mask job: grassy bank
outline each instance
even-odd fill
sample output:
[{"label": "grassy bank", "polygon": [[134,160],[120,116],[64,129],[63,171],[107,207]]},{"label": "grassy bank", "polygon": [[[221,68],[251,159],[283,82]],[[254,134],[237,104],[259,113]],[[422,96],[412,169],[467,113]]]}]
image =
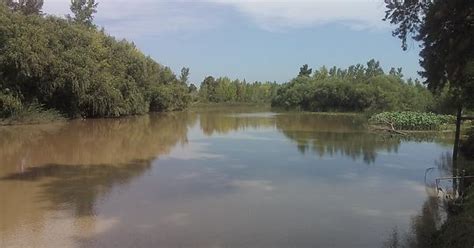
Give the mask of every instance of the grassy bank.
[{"label": "grassy bank", "polygon": [[63,121],[67,120],[59,112],[51,109],[45,109],[39,105],[32,105],[28,106],[25,106],[18,109],[9,116],[4,118],[0,118],[0,125],[17,125],[38,124],[48,123],[55,122]]},{"label": "grassy bank", "polygon": [[[456,204],[450,203],[454,207],[448,207],[448,217],[446,221],[437,232],[433,235],[434,245],[433,247],[440,248],[446,247],[455,248],[474,247],[474,179],[465,179],[464,183],[465,187],[464,198],[456,201]],[[460,160],[460,164],[462,168],[466,173],[466,175],[474,175],[474,160]]]},{"label": "grassy bank", "polygon": [[[404,233],[399,233],[395,227],[387,240],[382,247],[387,248],[469,248],[474,247],[474,180],[466,177],[463,182],[464,190],[463,197],[442,197],[436,194],[436,189],[433,188],[435,194],[430,194],[417,214],[412,216],[410,229]],[[474,160],[459,159],[458,163],[458,167],[466,171],[466,176],[470,175],[474,175]],[[452,167],[450,157],[445,161],[447,166]]]},{"label": "grassy bank", "polygon": [[211,108],[220,107],[218,108],[225,107],[251,107],[255,106],[260,107],[265,107],[269,109],[270,109],[270,104],[268,103],[260,103],[240,102],[228,102],[222,103],[204,102],[195,102],[190,105],[190,108],[194,108],[198,109],[205,108]]},{"label": "grassy bank", "polygon": [[470,186],[467,190],[466,195],[464,201],[460,206],[456,213],[451,214],[447,221],[442,226],[440,230],[434,235],[433,239],[435,245],[432,247],[441,248],[448,247],[453,248],[457,248],[474,247],[474,187]]}]

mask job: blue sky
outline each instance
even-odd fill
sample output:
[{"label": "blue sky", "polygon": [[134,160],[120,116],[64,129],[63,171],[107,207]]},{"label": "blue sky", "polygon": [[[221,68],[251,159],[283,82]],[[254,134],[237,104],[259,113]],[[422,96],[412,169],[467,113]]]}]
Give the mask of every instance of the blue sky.
[{"label": "blue sky", "polygon": [[[308,64],[315,69],[323,65],[347,66],[358,63],[364,63],[373,58],[380,60],[385,69],[392,67],[403,67],[405,77],[416,77],[420,68],[418,64],[418,46],[412,43],[408,51],[401,51],[399,40],[391,36],[392,27],[381,20],[384,14],[383,0],[212,0],[126,0],[98,0],[99,6],[95,21],[97,25],[102,26],[112,35],[132,41],[144,52],[159,62],[170,67],[178,73],[183,66],[190,67],[191,71],[190,81],[198,85],[206,75],[225,76],[253,81],[269,81],[286,82],[297,74],[301,65]],[[69,0],[45,0],[44,11],[49,14],[62,16],[69,13]]]}]

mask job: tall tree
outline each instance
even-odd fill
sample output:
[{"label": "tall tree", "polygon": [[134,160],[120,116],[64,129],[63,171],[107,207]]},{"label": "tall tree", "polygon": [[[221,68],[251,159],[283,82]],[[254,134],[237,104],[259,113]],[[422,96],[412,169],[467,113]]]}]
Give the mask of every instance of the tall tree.
[{"label": "tall tree", "polygon": [[384,73],[384,72],[380,65],[380,62],[375,60],[376,59],[371,59],[371,60],[367,62],[366,76],[368,77],[372,77],[385,74]]},{"label": "tall tree", "polygon": [[386,0],[386,4],[387,10],[385,19],[398,26],[393,32],[393,35],[399,37],[402,41],[402,47],[405,51],[408,47],[407,42],[410,38],[420,42],[421,50],[420,54],[421,58],[420,63],[424,70],[420,74],[426,78],[426,83],[430,89],[436,92],[442,89],[448,84],[456,96],[458,103],[461,103],[474,94],[474,83],[472,79],[469,75],[469,66],[474,60],[474,1],[470,0],[412,0],[408,1],[394,0]]},{"label": "tall tree", "polygon": [[307,64],[306,64],[304,65],[300,68],[300,71],[298,76],[310,76],[312,73],[312,68],[311,70]]},{"label": "tall tree", "polygon": [[402,68],[396,68],[392,67],[390,70],[389,75],[395,76],[399,78],[403,78]]},{"label": "tall tree", "polygon": [[187,84],[189,78],[190,70],[189,68],[183,67],[181,70],[180,78],[180,82],[184,84]]},{"label": "tall tree", "polygon": [[392,33],[402,40],[402,49],[407,50],[407,40],[411,38],[420,42],[421,50],[420,54],[421,58],[420,64],[424,70],[420,73],[425,79],[429,89],[435,92],[439,92],[448,85],[454,100],[454,104],[457,105],[457,128],[455,145],[453,157],[457,159],[457,150],[463,105],[473,103],[472,97],[474,93],[474,81],[471,71],[474,61],[474,0],[385,0],[387,9],[385,19],[398,26]]},{"label": "tall tree", "polygon": [[12,0],[0,0],[0,4],[1,4],[12,10],[14,9],[15,2]]},{"label": "tall tree", "polygon": [[16,1],[12,0],[0,0],[0,3],[4,4],[9,8],[15,11],[18,11],[26,15],[30,15],[34,14],[38,15],[42,14],[42,9],[44,2],[43,0],[20,0]]},{"label": "tall tree", "polygon": [[94,26],[93,21],[95,12],[96,13],[97,13],[97,9],[98,3],[94,0],[71,0],[71,4],[70,9],[74,16],[75,17],[68,16],[68,19],[72,20],[77,23],[92,27]]}]

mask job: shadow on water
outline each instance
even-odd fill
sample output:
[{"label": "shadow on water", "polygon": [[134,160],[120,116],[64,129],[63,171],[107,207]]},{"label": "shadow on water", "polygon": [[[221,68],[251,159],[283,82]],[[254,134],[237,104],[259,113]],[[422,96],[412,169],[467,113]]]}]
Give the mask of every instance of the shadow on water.
[{"label": "shadow on water", "polygon": [[371,134],[366,132],[365,121],[364,117],[355,115],[311,115],[302,115],[286,116],[278,118],[277,127],[284,135],[295,142],[299,151],[303,154],[310,151],[321,157],[327,155],[332,157],[337,154],[351,158],[355,160],[362,158],[365,163],[369,164],[375,162],[377,151],[385,150],[389,152],[397,152],[400,142],[394,139],[385,139],[379,135]]},{"label": "shadow on water", "polygon": [[332,156],[339,154],[356,160],[362,158],[365,163],[370,164],[375,162],[378,152],[382,151],[390,153],[398,153],[399,146],[403,142],[431,142],[442,138],[435,134],[419,134],[407,136],[395,136],[368,132],[366,126],[367,122],[364,116],[358,115],[343,115],[307,114],[305,115],[283,115],[277,117],[277,128],[287,137],[295,142],[300,152],[304,154],[309,151],[313,152],[321,157],[327,155]]},{"label": "shadow on water", "polygon": [[[220,233],[221,239],[239,247],[247,241],[263,242],[260,247],[271,244],[284,231],[295,236],[279,239],[312,244],[315,234],[310,233],[320,220],[303,214],[314,213],[313,204],[319,205],[321,217],[339,218],[330,211],[337,205],[346,212],[348,218],[366,214],[374,218],[382,212],[375,208],[366,210],[357,204],[345,210],[347,188],[356,185],[367,188],[367,203],[374,198],[370,196],[379,189],[378,172],[371,171],[369,176],[350,166],[332,166],[333,164],[352,165],[351,161],[336,159],[345,158],[363,161],[368,164],[375,163],[379,152],[397,153],[403,142],[429,142],[432,137],[410,138],[381,136],[366,131],[364,118],[356,115],[335,115],[296,113],[275,113],[256,111],[216,111],[209,111],[160,114],[129,118],[76,121],[60,124],[0,128],[0,198],[9,200],[0,203],[0,234],[19,234],[22,227],[45,230],[51,226],[60,226],[52,216],[61,213],[65,219],[77,222],[88,219],[100,226],[106,218],[114,219],[120,223],[99,232],[92,228],[90,234],[82,235],[78,231],[77,244],[85,247],[120,246],[116,241],[136,243],[145,242],[178,243],[185,239],[210,246],[207,241],[216,239],[216,233]],[[428,217],[437,220],[436,216],[430,216],[431,202],[425,204],[421,221],[429,226]],[[334,161],[322,159],[315,167],[314,157],[337,157]],[[239,139],[232,139],[232,132],[246,131]],[[298,160],[289,166],[287,154]],[[294,213],[291,208],[308,207],[299,210],[301,215]],[[268,202],[266,206],[254,206],[254,202]],[[202,135],[220,138],[201,140]],[[149,238],[151,232],[166,231]],[[373,179],[365,184],[359,178]],[[404,186],[400,188],[411,193],[411,188]],[[285,230],[285,222],[294,229]],[[253,232],[260,232],[260,238],[254,237]],[[329,195],[327,203],[319,200]],[[393,172],[406,170],[389,168]],[[146,243],[142,246],[152,246],[157,244]],[[138,205],[142,213],[135,213]],[[441,160],[439,168],[446,166]],[[276,163],[266,163],[273,158]],[[119,190],[123,186],[127,193]],[[253,213],[249,209],[262,211]],[[337,185],[335,178],[341,178]],[[202,238],[199,234],[209,235]]]},{"label": "shadow on water", "polygon": [[272,128],[276,126],[276,119],[274,118],[274,114],[268,113],[260,113],[257,115],[239,115],[239,113],[227,113],[203,112],[199,114],[199,118],[200,126],[202,131],[205,135],[210,136],[217,134],[227,134],[231,132],[239,131],[243,131],[247,129]]},{"label": "shadow on water", "polygon": [[267,113],[239,115],[234,113],[229,113],[216,111],[203,112],[199,114],[200,127],[205,135],[210,136],[217,134],[227,134],[231,132],[249,129],[268,128],[277,130],[287,138],[295,143],[296,147],[301,154],[312,153],[320,157],[327,156],[331,157],[338,155],[349,157],[354,160],[362,159],[365,163],[370,164],[375,162],[378,152],[397,153],[401,142],[441,142],[450,143],[449,138],[444,137],[433,133],[421,133],[404,137],[400,136],[382,135],[379,133],[372,133],[367,131],[367,121],[365,117],[361,115],[345,114],[325,114],[303,113]]},{"label": "shadow on water", "polygon": [[58,125],[20,126],[16,127],[0,128],[0,177],[6,173],[14,171],[21,171],[27,168],[49,164],[80,165],[107,164],[115,164],[126,163],[136,160],[148,159],[157,155],[168,153],[171,148],[177,144],[187,142],[187,128],[196,121],[196,116],[182,113],[174,114],[163,114],[117,119],[104,119],[81,121],[72,121],[66,124]]},{"label": "shadow on water", "polygon": [[200,124],[204,134],[210,136],[214,134],[226,134],[230,132],[244,130],[250,128],[274,128],[283,134],[287,138],[295,142],[297,148],[303,155],[310,150],[321,157],[326,155],[331,157],[337,154],[350,157],[355,160],[361,157],[367,163],[371,163],[375,161],[377,150],[385,150],[391,152],[396,152],[399,145],[400,141],[396,139],[387,139],[374,134],[367,133],[365,126],[366,121],[363,116],[353,115],[305,114],[297,113],[299,114],[284,113],[272,115],[267,113],[260,116],[256,115],[244,115],[246,116],[217,114],[211,113],[200,113]]},{"label": "shadow on water", "polygon": [[125,163],[136,160],[147,159],[159,154],[167,154],[174,145],[187,142],[187,134],[189,127],[194,126],[198,120],[203,133],[208,136],[252,129],[267,129],[276,130],[293,142],[300,153],[311,153],[321,157],[326,156],[332,157],[338,155],[352,158],[354,160],[361,159],[368,164],[375,162],[378,152],[397,153],[401,142],[407,141],[422,142],[430,142],[436,139],[433,135],[402,137],[391,137],[367,132],[365,117],[356,115],[338,115],[322,114],[251,112],[226,111],[217,109],[212,111],[161,114],[130,118],[77,121],[62,124],[0,128],[0,177],[10,172],[22,171],[29,167],[39,166],[47,164],[81,165]]},{"label": "shadow on water", "polygon": [[116,187],[125,184],[142,175],[151,168],[151,162],[161,155],[168,154],[175,145],[188,143],[187,129],[196,122],[197,115],[181,113],[171,113],[118,119],[104,119],[81,121],[73,121],[62,124],[23,126],[0,128],[0,199],[9,199],[0,203],[0,233],[9,231],[28,223],[41,223],[46,221],[46,210],[71,210],[76,217],[94,215],[96,203],[105,197]]},{"label": "shadow on water", "polygon": [[105,197],[115,186],[126,184],[135,178],[140,176],[152,167],[149,159],[142,161],[136,161],[122,165],[92,165],[88,166],[84,165],[48,165],[30,168],[26,172],[13,174],[0,179],[0,180],[27,181],[42,181],[40,200],[51,202],[54,209],[72,209],[76,217],[95,215],[95,209],[96,203],[101,197]]},{"label": "shadow on water", "polygon": [[[412,217],[410,229],[405,233],[400,233],[396,227],[392,231],[382,246],[384,248],[442,248],[446,247],[455,248],[467,248],[474,247],[474,208],[473,181],[466,179],[464,183],[466,183],[468,188],[468,194],[465,199],[460,199],[459,196],[452,196],[457,192],[453,189],[457,187],[456,181],[450,179],[448,185],[437,185],[433,183],[426,184],[427,197],[418,214]],[[429,169],[432,171],[436,169],[439,178],[451,177],[456,169],[453,168],[452,157],[450,153],[446,153],[441,155],[439,159],[435,161],[435,167]],[[474,168],[474,161],[461,159],[458,165],[462,168]],[[459,201],[463,201],[463,205],[458,205]]]}]

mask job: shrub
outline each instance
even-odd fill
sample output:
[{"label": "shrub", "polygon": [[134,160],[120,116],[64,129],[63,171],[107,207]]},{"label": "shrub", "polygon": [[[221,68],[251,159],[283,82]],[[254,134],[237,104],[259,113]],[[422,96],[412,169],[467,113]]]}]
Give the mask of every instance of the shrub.
[{"label": "shrub", "polygon": [[370,123],[380,125],[393,125],[394,129],[409,130],[437,130],[443,125],[447,124],[451,124],[455,122],[455,117],[447,115],[439,115],[432,113],[425,113],[405,111],[406,112],[385,112],[377,114],[371,117],[369,121]]},{"label": "shrub", "polygon": [[22,106],[22,104],[19,98],[14,96],[10,94],[4,94],[0,92],[0,118],[5,118],[9,117],[13,115],[17,112],[21,110]]},{"label": "shrub", "polygon": [[0,119],[0,125],[28,124],[32,124],[47,123],[55,121],[61,121],[65,119],[58,111],[50,109],[45,109],[41,104],[34,103],[27,106],[23,106],[18,109],[11,115],[7,118],[3,119]]},{"label": "shrub", "polygon": [[[367,111],[371,112],[392,111],[418,111],[422,112],[431,110],[433,103],[433,97],[429,90],[420,84],[414,84],[410,81],[404,81],[401,75],[384,74],[382,70],[368,67],[366,68],[361,65],[357,65],[344,69],[334,67],[328,72],[324,67],[311,76],[299,76],[280,87],[272,101],[272,106],[290,109],[299,109],[311,111]],[[368,65],[374,65],[369,60]]]},{"label": "shrub", "polygon": [[[155,89],[156,98],[160,98],[160,104],[168,106],[160,106],[155,109],[182,109],[187,105],[186,97],[189,93],[180,89],[182,84],[170,69],[159,64],[139,51],[134,44],[124,40],[118,40],[102,31],[86,26],[72,23],[63,18],[37,15],[25,15],[7,10],[0,2],[0,116],[11,116],[22,104],[29,105],[36,103],[59,111],[70,117],[113,117],[147,113],[150,107],[149,91]],[[7,89],[13,89],[22,98],[16,98],[12,95],[6,94]],[[159,94],[156,90],[162,90]]]},{"label": "shrub", "polygon": [[188,90],[188,88],[183,85],[163,85],[159,86],[152,87],[149,93],[150,105],[150,111],[158,112],[159,111],[169,111],[182,110],[186,108],[189,104],[191,100]]}]

